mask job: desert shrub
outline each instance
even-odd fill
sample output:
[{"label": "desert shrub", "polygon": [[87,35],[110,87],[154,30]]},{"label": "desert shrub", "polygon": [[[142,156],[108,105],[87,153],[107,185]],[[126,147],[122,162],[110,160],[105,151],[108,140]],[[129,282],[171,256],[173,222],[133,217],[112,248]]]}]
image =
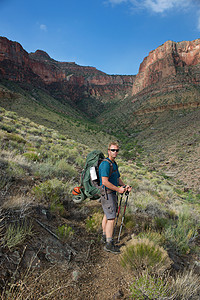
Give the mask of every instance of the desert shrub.
[{"label": "desert shrub", "polygon": [[40,159],[39,155],[37,153],[33,152],[27,152],[22,155],[28,160],[31,161],[39,161]]},{"label": "desert shrub", "polygon": [[16,141],[17,143],[21,143],[25,144],[26,142],[26,140],[22,137],[20,135],[11,133],[12,134],[8,134],[7,137],[9,140]]},{"label": "desert shrub", "polygon": [[192,269],[190,270],[184,270],[184,272],[180,274],[181,273],[176,274],[175,278],[172,281],[172,289],[175,296],[174,299],[178,299],[185,300],[191,299],[195,300],[199,299],[200,287],[199,275],[194,273],[194,270]]},{"label": "desert shrub", "polygon": [[38,200],[45,200],[51,203],[60,203],[65,197],[65,187],[63,183],[57,179],[51,179],[53,180],[48,180],[41,184],[36,186],[32,189],[33,193]]},{"label": "desert shrub", "polygon": [[43,163],[37,164],[34,168],[35,173],[45,179],[48,178],[56,177],[59,178],[70,178],[75,177],[77,176],[77,172],[74,166],[68,164],[68,163],[66,160],[62,159],[63,160],[58,160],[54,165],[49,161],[47,161]]},{"label": "desert shrub", "polygon": [[162,217],[155,217],[154,220],[154,225],[155,229],[161,232],[170,222],[170,220],[166,218]]},{"label": "desert shrub", "polygon": [[71,227],[66,224],[63,225],[58,227],[56,233],[57,231],[58,236],[62,239],[64,240],[69,238],[73,236],[74,232],[75,231],[71,228],[73,227]]},{"label": "desert shrub", "polygon": [[69,178],[78,176],[77,175],[77,172],[73,165],[71,165],[64,159],[62,159],[56,162],[54,172],[55,172],[55,176],[60,177],[65,177]]},{"label": "desert shrub", "polygon": [[51,147],[48,152],[47,155],[49,159],[53,162],[55,162],[59,159],[61,159],[65,158],[67,160],[69,156],[69,151],[66,147],[65,149],[61,144],[57,144],[55,145],[51,145]]},{"label": "desert shrub", "polygon": [[10,224],[7,229],[5,233],[3,238],[2,243],[5,246],[3,247],[8,247],[9,249],[10,250],[16,247],[17,246],[21,245],[28,236],[32,236],[33,235],[32,224],[27,222],[25,219],[23,222],[19,222],[15,224]]},{"label": "desert shrub", "polygon": [[59,214],[59,215],[64,217],[65,215],[65,209],[63,204],[57,201],[58,202],[52,202],[50,206],[51,213],[52,212],[58,214]]},{"label": "desert shrub", "polygon": [[160,233],[155,231],[147,230],[148,231],[140,232],[137,236],[137,238],[141,238],[142,239],[146,238],[153,242],[157,245],[162,246],[165,244],[165,239],[164,235]]},{"label": "desert shrub", "polygon": [[8,162],[8,166],[6,170],[6,171],[8,175],[8,176],[13,178],[13,177],[18,179],[19,178],[23,177],[24,176],[26,172],[25,171],[18,163],[12,162]]},{"label": "desert shrub", "polygon": [[186,212],[183,212],[179,214],[178,219],[168,226],[166,228],[164,232],[168,247],[172,247],[178,252],[182,254],[185,254],[190,252],[190,245],[193,240],[198,236],[198,225],[196,221],[194,220],[190,214]]},{"label": "desert shrub", "polygon": [[89,232],[98,232],[98,231],[101,227],[102,220],[103,216],[101,212],[96,212],[91,216],[89,216],[86,220],[86,230]]},{"label": "desert shrub", "polygon": [[4,108],[0,107],[0,113],[5,114],[6,110]]},{"label": "desert shrub", "polygon": [[136,222],[133,215],[129,213],[130,214],[126,214],[124,221],[124,224],[127,229],[133,229],[135,227],[136,223]]},{"label": "desert shrub", "polygon": [[159,274],[163,272],[170,267],[171,261],[168,256],[167,252],[161,247],[157,245],[148,239],[142,238],[144,239],[132,239],[126,246],[122,248],[121,261],[123,266],[128,268],[137,274],[141,274],[145,270],[149,270],[150,273],[154,273]]},{"label": "desert shrub", "polygon": [[134,200],[134,205],[138,208],[144,210],[145,210],[148,205],[150,204],[151,206],[155,206],[159,205],[159,204],[156,198],[152,196],[149,192],[142,191],[142,192],[136,194]]},{"label": "desert shrub", "polygon": [[130,287],[131,293],[131,298],[140,300],[151,299],[163,300],[164,299],[173,299],[170,297],[173,294],[170,290],[170,283],[166,282],[164,278],[158,277],[154,275],[152,275],[147,272],[146,271],[143,275],[133,281],[133,283]]},{"label": "desert shrub", "polygon": [[79,156],[77,156],[75,160],[75,162],[79,167],[84,168],[85,163],[85,159],[83,157]]},{"label": "desert shrub", "polygon": [[16,130],[15,126],[8,125],[6,124],[0,123],[0,129],[1,129],[9,133],[14,132],[16,132]]},{"label": "desert shrub", "polygon": [[15,112],[11,111],[5,111],[5,116],[6,116],[15,120],[19,117],[18,116]]}]

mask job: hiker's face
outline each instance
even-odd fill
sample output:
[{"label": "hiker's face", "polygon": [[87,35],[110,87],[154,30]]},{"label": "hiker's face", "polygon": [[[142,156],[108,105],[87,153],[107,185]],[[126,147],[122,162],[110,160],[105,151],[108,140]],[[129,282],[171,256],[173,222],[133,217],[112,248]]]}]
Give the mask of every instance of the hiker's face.
[{"label": "hiker's face", "polygon": [[115,145],[111,145],[109,149],[108,148],[108,153],[109,157],[111,160],[116,158],[118,154],[119,150],[119,147]]}]

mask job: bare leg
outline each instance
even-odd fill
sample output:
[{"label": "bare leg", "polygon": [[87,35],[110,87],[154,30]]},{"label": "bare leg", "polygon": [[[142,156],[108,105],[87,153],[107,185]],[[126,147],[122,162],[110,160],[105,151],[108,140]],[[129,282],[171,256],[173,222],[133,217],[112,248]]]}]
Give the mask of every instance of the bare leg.
[{"label": "bare leg", "polygon": [[115,219],[109,219],[111,220],[107,220],[106,229],[105,233],[106,231],[106,239],[112,239],[114,227],[114,223]]},{"label": "bare leg", "polygon": [[102,228],[104,234],[106,232],[106,228],[107,220],[105,213],[102,221]]}]

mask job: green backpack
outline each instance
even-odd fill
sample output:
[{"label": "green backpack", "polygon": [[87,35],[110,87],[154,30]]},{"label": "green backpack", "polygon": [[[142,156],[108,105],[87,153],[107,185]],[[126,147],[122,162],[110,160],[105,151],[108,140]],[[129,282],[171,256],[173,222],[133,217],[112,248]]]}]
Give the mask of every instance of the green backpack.
[{"label": "green backpack", "polygon": [[104,190],[102,186],[100,186],[99,172],[99,166],[101,162],[105,160],[109,162],[110,164],[110,173],[109,177],[112,173],[113,169],[112,163],[104,157],[104,155],[101,151],[97,150],[94,150],[87,155],[85,166],[82,172],[81,177],[81,190],[80,188],[81,194],[81,199],[84,200],[89,197],[91,200],[95,200],[100,198],[102,193],[104,192]]}]

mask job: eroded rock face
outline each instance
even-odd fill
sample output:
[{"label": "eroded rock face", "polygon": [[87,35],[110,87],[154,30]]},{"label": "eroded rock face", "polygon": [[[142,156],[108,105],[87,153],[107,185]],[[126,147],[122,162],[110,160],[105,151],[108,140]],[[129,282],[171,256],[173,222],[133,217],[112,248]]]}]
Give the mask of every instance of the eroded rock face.
[{"label": "eroded rock face", "polygon": [[53,59],[45,52],[41,50],[38,50],[34,53],[27,53],[19,43],[11,41],[4,37],[0,37],[0,78],[20,82],[36,83],[39,86],[46,87],[52,94],[54,89],[59,87],[59,92],[63,93],[60,97],[72,100],[76,102],[82,97],[91,97],[99,98],[103,97],[112,98],[130,93],[130,95],[135,76],[133,75],[128,76],[118,75],[108,75],[100,71],[93,67],[87,66],[80,66],[73,62],[59,62]]},{"label": "eroded rock face", "polygon": [[[171,89],[179,87],[180,89],[182,83],[193,83],[197,84],[200,83],[200,72],[198,66],[200,62],[200,39],[197,39],[193,41],[185,41],[176,43],[172,41],[168,41],[154,50],[149,53],[148,57],[145,58],[141,64],[135,81],[133,85],[132,95],[139,93],[144,89],[154,85],[154,89],[161,90],[165,88],[166,84],[171,87]],[[165,82],[165,84],[161,86],[161,82]],[[155,83],[157,85],[155,88]]]}]

